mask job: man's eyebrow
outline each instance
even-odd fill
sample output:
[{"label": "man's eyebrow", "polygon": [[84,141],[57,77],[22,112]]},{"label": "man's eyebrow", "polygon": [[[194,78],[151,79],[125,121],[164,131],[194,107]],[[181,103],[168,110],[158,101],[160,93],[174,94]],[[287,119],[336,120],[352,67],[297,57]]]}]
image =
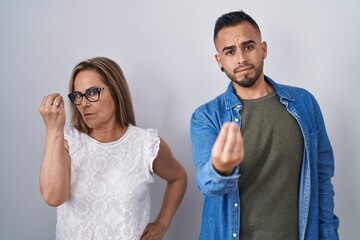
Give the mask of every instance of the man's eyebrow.
[{"label": "man's eyebrow", "polygon": [[241,43],[242,46],[245,46],[252,43],[256,44],[256,41],[255,41],[251,39],[247,41]]},{"label": "man's eyebrow", "polygon": [[[246,46],[250,44],[256,44],[256,41],[251,39],[250,40],[242,42],[241,45],[242,46]],[[222,49],[222,52],[224,52],[228,50],[232,50],[236,48],[236,46],[234,45],[229,45],[231,46],[227,46]]]},{"label": "man's eyebrow", "polygon": [[222,53],[223,52],[227,50],[232,50],[236,48],[235,45],[230,45],[232,46],[227,46],[222,49]]}]

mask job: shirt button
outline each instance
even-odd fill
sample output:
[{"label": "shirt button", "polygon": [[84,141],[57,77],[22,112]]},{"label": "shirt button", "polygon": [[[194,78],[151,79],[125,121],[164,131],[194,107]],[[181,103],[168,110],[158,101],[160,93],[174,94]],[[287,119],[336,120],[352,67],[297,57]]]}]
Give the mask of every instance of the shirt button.
[{"label": "shirt button", "polygon": [[237,122],[240,120],[237,118],[235,118],[234,121]]},{"label": "shirt button", "polygon": [[235,202],[234,207],[238,207],[238,203],[236,203]]},{"label": "shirt button", "polygon": [[238,236],[236,235],[238,234],[234,233],[232,235],[234,238]]}]

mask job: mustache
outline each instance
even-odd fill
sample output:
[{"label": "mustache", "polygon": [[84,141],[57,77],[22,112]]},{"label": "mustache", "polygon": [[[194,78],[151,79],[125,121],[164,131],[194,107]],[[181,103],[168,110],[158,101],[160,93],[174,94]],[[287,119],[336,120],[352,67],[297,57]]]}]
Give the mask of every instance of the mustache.
[{"label": "mustache", "polygon": [[254,68],[255,66],[251,64],[245,63],[246,64],[241,64],[236,67],[233,71],[235,73],[242,69],[243,68],[248,68],[246,67]]}]

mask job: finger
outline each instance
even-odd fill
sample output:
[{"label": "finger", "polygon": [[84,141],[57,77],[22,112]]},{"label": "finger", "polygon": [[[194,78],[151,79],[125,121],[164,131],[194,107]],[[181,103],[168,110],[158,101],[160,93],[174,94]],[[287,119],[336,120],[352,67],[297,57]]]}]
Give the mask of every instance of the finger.
[{"label": "finger", "polygon": [[240,130],[241,129],[237,129],[236,138],[235,149],[243,149],[243,137]]},{"label": "finger", "polygon": [[143,232],[141,236],[140,240],[143,240],[147,238],[147,235],[149,230],[148,229],[148,225]]},{"label": "finger", "polygon": [[54,93],[52,94],[51,94],[47,96],[43,99],[43,105],[45,108],[50,107],[52,106],[55,98],[61,95],[58,93]]},{"label": "finger", "polygon": [[144,232],[141,237],[140,240],[148,240],[150,236],[149,236],[148,232]]},{"label": "finger", "polygon": [[61,95],[56,96],[53,100],[53,102],[52,106],[55,106],[53,107],[58,108],[62,105],[63,99]]},{"label": "finger", "polygon": [[228,133],[229,123],[224,123],[216,140],[213,147],[213,151],[212,149],[214,155],[220,155],[222,153],[224,146],[225,145]]},{"label": "finger", "polygon": [[234,123],[230,123],[228,128],[228,132],[226,140],[223,151],[225,153],[229,153],[233,152],[236,145],[237,135],[239,134],[239,130],[236,124]]},{"label": "finger", "polygon": [[41,103],[39,111],[42,112],[49,110],[52,106],[53,100],[58,94],[54,93],[56,94],[51,94],[44,97]]},{"label": "finger", "polygon": [[236,131],[235,137],[235,141],[233,151],[232,153],[234,158],[238,164],[240,164],[244,158],[245,154],[244,143],[242,135],[240,129],[237,128]]}]

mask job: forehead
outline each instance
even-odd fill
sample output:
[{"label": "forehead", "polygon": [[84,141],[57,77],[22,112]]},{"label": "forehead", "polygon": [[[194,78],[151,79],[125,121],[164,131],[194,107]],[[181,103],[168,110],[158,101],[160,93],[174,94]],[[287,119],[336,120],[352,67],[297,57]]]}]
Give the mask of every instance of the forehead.
[{"label": "forehead", "polygon": [[103,84],[104,82],[103,78],[97,71],[92,69],[87,69],[89,70],[84,70],[79,72],[76,76],[75,80],[74,81],[74,88],[77,90],[84,90],[90,87],[95,86],[99,86]]},{"label": "forehead", "polygon": [[234,26],[226,27],[221,29],[218,33],[215,39],[215,43],[216,47],[221,47],[225,45],[232,44],[233,44],[235,40],[236,42],[240,41],[241,42],[250,40],[254,40],[256,43],[261,42],[261,36],[260,32],[249,23],[248,22],[244,22]]}]

